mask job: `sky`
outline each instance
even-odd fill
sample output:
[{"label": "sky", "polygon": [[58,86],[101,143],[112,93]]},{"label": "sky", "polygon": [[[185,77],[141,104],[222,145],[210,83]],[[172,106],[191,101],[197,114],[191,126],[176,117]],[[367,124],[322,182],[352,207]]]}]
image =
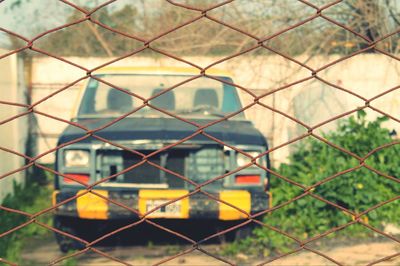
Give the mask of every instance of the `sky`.
[{"label": "sky", "polygon": [[[31,38],[40,32],[40,28],[43,28],[44,24],[49,28],[62,24],[65,20],[65,15],[70,9],[62,6],[59,2],[55,1],[31,0],[22,0],[20,6],[12,7],[16,0],[6,0],[0,4],[0,27],[15,32],[28,38]],[[4,33],[0,35],[0,45],[4,45],[8,43],[8,36]]]},{"label": "sky", "polygon": [[[75,9],[57,0],[8,0],[2,1],[0,0],[0,27],[17,33],[28,38],[31,38],[44,31],[64,24],[68,15]],[[94,0],[89,1],[79,0],[71,0],[69,1],[79,5],[86,5],[97,6],[107,1],[103,0]],[[6,48],[9,43],[9,37],[4,32],[0,31],[0,48]],[[111,5],[110,8],[118,9],[128,3],[132,3],[132,0],[121,0]],[[19,1],[20,5],[14,5]],[[140,1],[136,1],[136,3],[140,3]]]}]

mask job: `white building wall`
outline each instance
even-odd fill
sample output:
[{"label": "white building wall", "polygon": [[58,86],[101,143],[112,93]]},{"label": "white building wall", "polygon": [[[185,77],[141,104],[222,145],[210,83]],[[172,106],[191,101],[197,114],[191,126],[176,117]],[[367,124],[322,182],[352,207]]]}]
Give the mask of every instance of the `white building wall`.
[{"label": "white building wall", "polygon": [[[364,101],[350,94],[328,85],[314,78],[262,98],[261,102],[300,120],[308,125],[313,126],[337,115],[364,105]],[[333,84],[350,90],[366,98],[372,97],[400,84],[400,63],[386,56],[377,54],[362,54],[339,63],[322,71],[318,72],[318,76]],[[228,60],[213,67],[230,71],[237,84],[249,89],[255,94],[260,95],[311,76],[311,71],[285,59],[279,56],[257,56],[244,55]],[[55,59],[47,58],[35,58],[33,64],[33,102],[37,101],[86,75],[85,71]],[[261,106],[257,105],[245,111],[246,114],[269,140],[273,147],[283,144],[306,132],[305,128],[281,115],[273,112]],[[37,106],[36,109],[49,112],[58,117],[69,120],[71,115],[71,110],[76,101],[78,90],[85,83],[79,82]],[[39,116],[40,133],[42,137],[39,143],[39,150],[43,152],[56,146],[57,137],[67,124]],[[112,66],[189,66],[181,62],[164,57],[156,58],[133,56],[112,64]],[[396,90],[387,95],[370,104],[398,118],[400,109],[400,90]],[[337,56],[308,58],[304,56],[296,59],[315,69],[340,58]],[[73,57],[67,59],[79,65],[89,68],[94,68],[112,59],[106,58],[77,58]],[[183,58],[204,67],[222,58],[198,57]],[[285,160],[294,144],[273,152],[272,156],[275,161],[281,162]],[[254,99],[245,92],[240,90],[244,105],[252,103]],[[327,124],[320,128],[324,131],[335,129],[336,121]],[[386,125],[400,132],[400,124],[392,120]],[[45,162],[52,162],[54,153],[43,158]],[[378,116],[376,112],[369,110],[369,116]]]},{"label": "white building wall", "polygon": [[[26,117],[21,117],[8,122],[4,121],[22,112],[27,110],[23,107],[18,107],[4,104],[0,104],[0,147],[24,154],[25,152],[25,145],[27,133],[27,121]],[[24,95],[25,89],[23,85],[23,69],[22,62],[16,55],[12,55],[0,60],[0,101],[19,103],[25,103],[25,97]],[[0,149],[0,176],[13,171],[23,166],[25,161],[22,157]],[[0,179],[0,203],[6,195],[12,192],[14,182],[20,183],[24,181],[25,172],[21,171]],[[4,54],[5,50],[0,50],[0,54]]]}]

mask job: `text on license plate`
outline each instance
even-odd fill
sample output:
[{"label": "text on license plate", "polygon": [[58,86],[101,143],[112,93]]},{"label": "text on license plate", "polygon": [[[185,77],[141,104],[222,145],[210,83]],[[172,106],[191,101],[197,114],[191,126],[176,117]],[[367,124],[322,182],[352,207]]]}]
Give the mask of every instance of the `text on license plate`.
[{"label": "text on license plate", "polygon": [[[177,201],[161,207],[155,211],[148,215],[151,216],[159,216],[157,217],[164,216],[175,216],[179,217],[180,216],[182,212],[181,213],[182,208],[181,201]],[[146,203],[146,212],[148,212],[159,206],[168,202],[170,201],[168,200],[147,200]]]}]

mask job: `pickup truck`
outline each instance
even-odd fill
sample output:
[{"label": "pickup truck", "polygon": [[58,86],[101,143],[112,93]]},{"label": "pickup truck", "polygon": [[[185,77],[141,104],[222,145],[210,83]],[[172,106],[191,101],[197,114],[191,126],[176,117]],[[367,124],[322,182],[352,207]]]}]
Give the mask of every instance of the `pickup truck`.
[{"label": "pickup truck", "polygon": [[[245,167],[254,158],[268,149],[267,140],[244,115],[239,95],[230,74],[219,70],[208,71],[206,77],[189,68],[161,67],[107,67],[93,74],[81,91],[72,121],[93,132],[88,132],[74,125],[69,125],[60,136],[58,142],[62,147],[57,151],[55,169],[60,174],[55,177],[53,204],[59,204],[55,210],[54,225],[57,229],[79,237],[79,223],[91,220],[106,220],[110,221],[125,220],[135,221],[145,217],[149,219],[241,221],[247,218],[246,213],[253,214],[269,208],[270,196],[268,191],[269,175],[266,170],[253,164]],[[72,238],[57,233],[57,240],[62,252],[83,247],[81,243]],[[257,157],[256,162],[265,168],[269,168],[269,157],[265,155]],[[199,127],[218,120],[222,121],[210,125],[199,132]],[[208,181],[218,177],[213,183]],[[234,116],[223,119],[236,112]]]}]

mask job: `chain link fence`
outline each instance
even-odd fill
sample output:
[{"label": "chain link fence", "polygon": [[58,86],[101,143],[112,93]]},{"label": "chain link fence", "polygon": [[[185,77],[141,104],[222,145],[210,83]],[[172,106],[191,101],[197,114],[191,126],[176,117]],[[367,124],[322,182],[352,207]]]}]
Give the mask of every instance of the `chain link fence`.
[{"label": "chain link fence", "polygon": [[[27,217],[27,221],[1,233],[0,239],[34,223],[65,239],[71,239],[80,244],[80,249],[48,262],[52,265],[91,251],[114,262],[126,265],[131,264],[101,250],[96,246],[99,242],[116,235],[123,237],[125,231],[141,224],[147,224],[187,243],[191,246],[161,260],[155,264],[165,263],[197,250],[224,263],[234,265],[235,261],[210,252],[203,248],[204,243],[235,231],[249,224],[255,224],[282,235],[295,242],[294,249],[265,259],[260,265],[267,264],[301,251],[309,251],[337,265],[344,263],[314,248],[311,244],[357,223],[383,237],[400,244],[400,239],[370,224],[366,218],[368,214],[389,204],[398,204],[399,194],[360,211],[354,210],[332,200],[327,196],[314,193],[320,186],[361,169],[367,169],[397,188],[399,184],[398,177],[368,164],[367,159],[381,151],[400,144],[398,139],[371,149],[368,154],[362,156],[329,140],[317,131],[327,124],[364,110],[371,110],[390,119],[396,123],[400,122],[396,116],[382,110],[374,105],[376,101],[397,90],[399,86],[383,90],[379,94],[367,98],[353,89],[325,79],[318,74],[360,54],[375,53],[399,61],[395,42],[389,41],[399,34],[399,29],[378,32],[379,19],[372,27],[373,12],[381,10],[373,2],[366,1],[365,13],[358,14],[365,17],[365,23],[346,24],[328,15],[330,10],[342,5],[361,5],[363,1],[327,1],[323,3],[303,0],[293,1],[294,8],[307,8],[308,13],[294,22],[274,21],[274,10],[266,11],[266,23],[274,30],[265,36],[260,24],[242,27],[213,15],[214,10],[227,9],[234,1],[216,1],[200,4],[195,1],[178,1],[166,0],[160,7],[168,7],[178,11],[169,14],[168,21],[160,33],[137,35],[116,24],[109,25],[96,16],[116,1],[107,1],[89,9],[83,7],[74,1],[60,0],[59,4],[67,6],[74,12],[73,19],[67,23],[44,31],[32,38],[25,37],[21,33],[0,27],[0,31],[14,40],[14,49],[1,55],[0,59],[29,52],[48,57],[77,69],[85,74],[52,92],[42,99],[28,104],[1,100],[0,105],[21,108],[22,112],[0,122],[0,127],[29,115],[51,119],[80,130],[84,133],[44,152],[33,156],[4,147],[0,147],[2,152],[25,159],[26,164],[7,173],[1,173],[0,179],[5,179],[34,167],[50,173],[59,178],[79,183],[83,189],[69,197],[59,198],[55,195],[53,206],[31,214],[0,204],[0,210]],[[51,110],[41,112],[38,107],[59,94],[89,79],[110,87],[139,102],[139,106],[122,114],[95,128],[60,117]],[[236,88],[247,99],[245,105],[240,108],[206,123],[199,123],[154,104],[156,99],[176,90],[187,84],[203,77]],[[130,92],[117,84],[111,83],[95,73],[113,64],[130,57],[149,53],[174,60],[193,69],[196,73],[178,83],[162,89],[150,97]],[[277,151],[306,138],[312,138],[346,155],[358,163],[349,169],[338,169],[335,173],[309,185],[302,184],[278,172],[267,164],[259,161]],[[304,129],[304,133],[278,145],[270,140],[271,147],[258,154],[250,153],[215,136],[209,129],[237,117],[251,108],[258,108],[261,118],[264,110],[289,120]],[[69,175],[59,169],[40,163],[40,159],[88,139],[92,139],[138,157],[140,161],[116,170],[95,182],[88,184],[78,177]],[[144,212],[125,203],[122,199],[114,199],[101,192],[102,185],[138,167],[146,163],[162,172],[187,184],[192,188]],[[279,109],[273,104],[267,104],[262,100],[309,81],[317,81],[359,100],[363,104],[312,125],[304,122],[287,112]],[[149,108],[194,128],[193,132],[175,142],[166,144],[148,154],[104,137],[101,133],[144,108]],[[273,179],[279,179],[301,191],[297,196],[272,207],[264,201],[263,210],[255,212],[237,206],[242,206],[211,192],[204,188],[252,166],[262,170]],[[89,241],[59,227],[41,222],[39,218],[73,202],[92,197],[98,199],[89,203],[104,202],[136,216],[137,220]],[[157,212],[177,202],[182,202],[196,196],[206,198],[212,202],[235,210],[241,218],[239,223],[199,240],[195,240],[179,231],[163,225],[153,218]],[[156,158],[200,136],[204,139],[247,158],[246,163],[203,182],[196,182],[178,170],[166,169]],[[212,70],[220,64],[257,50],[265,51],[301,68],[307,75],[301,78],[281,83],[267,90],[255,90],[213,74]],[[267,223],[261,217],[271,217],[277,211],[306,197],[310,197],[348,216],[351,220],[312,236],[302,239]],[[218,49],[225,51],[220,58],[203,66],[180,55],[179,51],[196,47],[196,38],[185,43],[185,47],[177,42],[156,42],[166,36],[185,37],[190,27],[200,21],[212,22],[214,26],[231,31],[246,39],[237,50],[229,46],[229,41],[240,43],[241,37],[220,37],[226,42],[209,44],[219,47],[214,53],[218,55]],[[74,43],[59,44],[55,38],[48,49],[41,48],[40,41],[52,34],[84,23],[88,24],[88,34],[97,36],[99,50],[111,59],[91,69],[76,63],[68,57],[68,51],[59,56],[56,51]],[[331,62],[318,62],[319,66],[310,66],[307,59],[299,61],[298,57],[303,47],[295,46],[300,52],[294,52],[287,47],[308,36],[296,35],[294,40],[289,34],[317,20],[334,26],[337,30],[332,38],[330,54],[337,55]],[[118,54],[99,31],[110,32],[117,40],[132,41],[134,45],[125,45]],[[179,24],[167,28],[181,10],[190,11],[193,17],[180,17]],[[400,253],[395,253],[368,263],[372,265],[396,258]],[[320,54],[328,45],[319,39],[318,50],[311,53]],[[248,1],[247,14],[263,8],[262,4],[252,7]],[[356,36],[358,43],[341,38],[349,35]],[[13,261],[0,258],[3,263],[14,265]],[[158,13],[154,6],[148,13]],[[200,34],[207,29],[199,27]],[[0,8],[7,2],[0,1]],[[285,38],[290,39],[285,47]],[[277,2],[270,2],[282,8]],[[270,122],[263,120],[264,126]],[[296,108],[307,108],[302,105]]]}]

